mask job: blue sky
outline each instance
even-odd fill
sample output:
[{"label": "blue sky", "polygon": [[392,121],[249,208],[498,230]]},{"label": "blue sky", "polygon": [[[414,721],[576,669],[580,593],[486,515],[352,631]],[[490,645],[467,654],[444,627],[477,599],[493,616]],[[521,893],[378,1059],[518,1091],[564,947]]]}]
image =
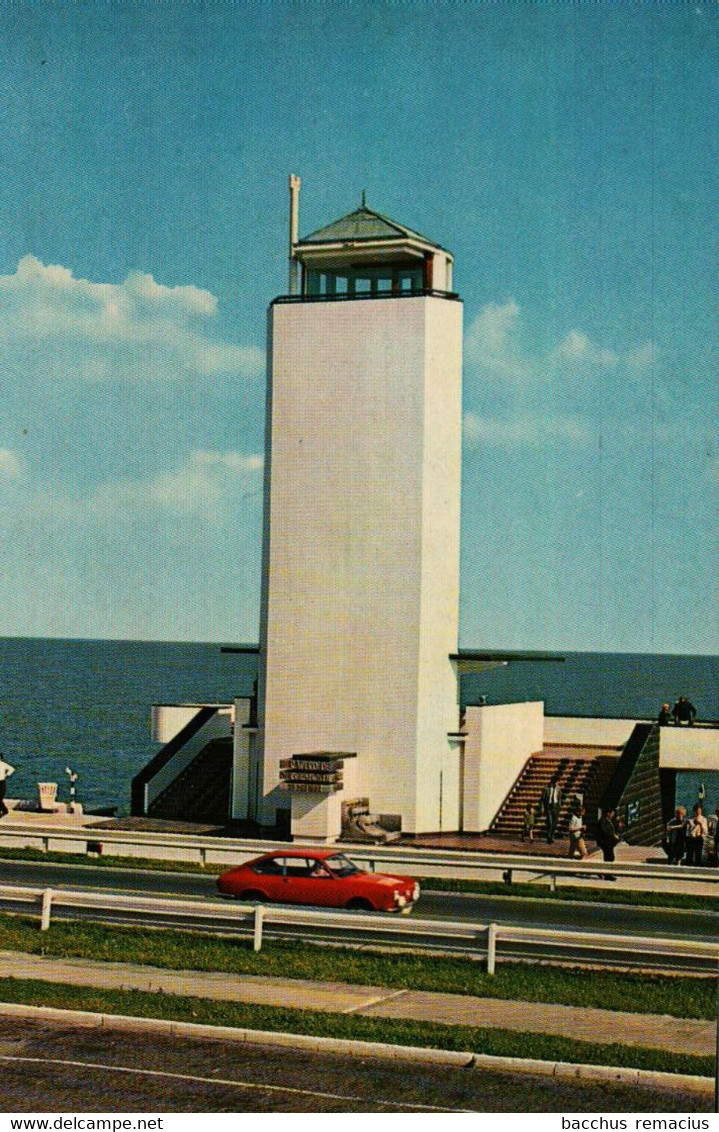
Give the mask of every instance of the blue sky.
[{"label": "blue sky", "polygon": [[0,7],[0,216],[0,634],[248,641],[257,639],[266,305],[286,288],[287,174],[303,176],[300,229],[306,233],[356,207],[364,188],[370,205],[449,247],[456,256],[455,282],[465,302],[465,392],[461,644],[478,647],[703,653],[716,651],[716,368],[712,347],[714,294],[717,8],[709,4],[375,3],[23,3]]}]

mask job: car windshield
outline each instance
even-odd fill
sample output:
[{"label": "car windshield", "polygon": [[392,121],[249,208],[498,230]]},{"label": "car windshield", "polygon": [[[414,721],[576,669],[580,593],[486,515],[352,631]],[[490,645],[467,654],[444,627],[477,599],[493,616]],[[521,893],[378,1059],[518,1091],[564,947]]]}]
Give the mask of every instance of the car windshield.
[{"label": "car windshield", "polygon": [[363,872],[352,861],[343,854],[337,854],[325,859],[325,864],[335,876],[348,876]]}]

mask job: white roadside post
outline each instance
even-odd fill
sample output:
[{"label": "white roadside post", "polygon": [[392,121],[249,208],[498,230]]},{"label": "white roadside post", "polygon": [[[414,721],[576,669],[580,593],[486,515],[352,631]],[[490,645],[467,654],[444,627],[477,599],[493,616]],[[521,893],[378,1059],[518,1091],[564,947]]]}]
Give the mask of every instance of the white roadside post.
[{"label": "white roadside post", "polygon": [[262,949],[262,941],[264,914],[265,910],[262,905],[257,905],[255,909],[254,928],[253,950],[257,952]]},{"label": "white roadside post", "polygon": [[52,889],[48,888],[44,890],[42,897],[41,926],[41,931],[47,931],[50,926],[52,901]]},{"label": "white roadside post", "polygon": [[487,936],[487,971],[488,975],[494,975],[495,971],[496,957],[497,925],[491,922],[488,927]]}]

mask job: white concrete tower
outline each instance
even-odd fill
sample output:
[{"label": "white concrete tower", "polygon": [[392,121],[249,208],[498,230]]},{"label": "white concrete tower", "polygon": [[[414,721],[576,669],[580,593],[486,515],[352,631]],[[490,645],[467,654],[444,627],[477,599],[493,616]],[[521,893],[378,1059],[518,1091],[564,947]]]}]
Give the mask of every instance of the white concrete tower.
[{"label": "white concrete tower", "polygon": [[451,657],[458,645],[461,412],[462,304],[451,290],[452,255],[425,238],[365,206],[298,241],[296,235],[298,178],[293,178],[291,293],[275,300],[269,311],[269,362],[258,730],[249,778],[249,813],[265,825],[275,824],[277,810],[288,809],[292,795],[278,788],[280,760],[317,751],[355,753],[353,795],[368,796],[373,813],[400,815],[404,832],[458,829],[461,822],[461,771],[459,750],[447,737],[458,729],[457,674]]}]

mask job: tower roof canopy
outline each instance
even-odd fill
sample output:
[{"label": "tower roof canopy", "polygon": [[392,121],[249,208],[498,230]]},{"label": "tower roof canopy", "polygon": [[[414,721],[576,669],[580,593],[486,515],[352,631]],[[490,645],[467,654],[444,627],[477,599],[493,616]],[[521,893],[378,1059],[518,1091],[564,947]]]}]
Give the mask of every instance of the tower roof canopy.
[{"label": "tower roof canopy", "polygon": [[291,263],[302,264],[302,298],[352,298],[363,295],[388,297],[422,292],[450,294],[453,257],[448,251],[419,233],[367,207],[363,192],[360,207],[327,225],[299,239],[291,235]]},{"label": "tower roof canopy", "polygon": [[300,245],[371,241],[410,239],[435,248],[441,247],[420,234],[399,223],[388,218],[362,204],[358,209],[304,237],[299,241]]}]

